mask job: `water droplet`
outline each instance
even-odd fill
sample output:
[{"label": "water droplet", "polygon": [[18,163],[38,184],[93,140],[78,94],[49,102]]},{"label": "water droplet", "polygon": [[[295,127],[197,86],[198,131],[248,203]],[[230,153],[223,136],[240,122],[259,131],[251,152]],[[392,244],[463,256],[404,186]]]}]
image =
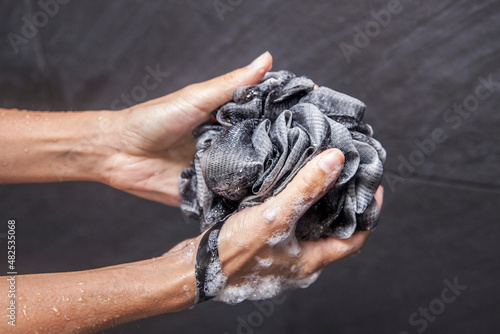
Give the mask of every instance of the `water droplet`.
[{"label": "water droplet", "polygon": [[24,148],[23,152],[24,151],[26,153],[28,153],[29,149],[28,151],[28,148]]},{"label": "water droplet", "polygon": [[28,115],[26,115],[26,118],[29,119],[31,117]]},{"label": "water droplet", "polygon": [[102,118],[102,116],[100,116],[99,115],[98,120],[101,120]]},{"label": "water droplet", "polygon": [[[22,312],[27,321],[31,320],[30,319],[28,315],[27,314],[26,309],[23,309]],[[24,306],[25,308],[27,307],[25,306]]]},{"label": "water droplet", "polygon": [[4,116],[5,114],[5,112],[3,112],[2,111],[1,116]]},{"label": "water droplet", "polygon": [[86,303],[87,301],[85,298],[81,297],[79,297],[77,301],[81,303]]},{"label": "water droplet", "polygon": [[56,316],[60,316],[62,314],[60,312],[56,307],[55,305],[52,309],[55,313]]},{"label": "water droplet", "polygon": [[38,298],[38,302],[42,302],[42,299],[40,298]]},{"label": "water droplet", "polygon": [[71,319],[66,315],[64,315],[64,319],[68,321]]},{"label": "water droplet", "polygon": [[36,116],[35,120],[37,120],[37,122],[40,118],[40,116]]}]

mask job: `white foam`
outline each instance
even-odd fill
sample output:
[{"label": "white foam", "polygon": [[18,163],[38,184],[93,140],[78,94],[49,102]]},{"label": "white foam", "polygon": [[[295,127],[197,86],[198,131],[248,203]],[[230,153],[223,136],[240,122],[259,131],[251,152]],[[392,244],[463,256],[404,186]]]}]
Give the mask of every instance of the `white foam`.
[{"label": "white foam", "polygon": [[257,257],[255,257],[258,263],[259,267],[264,268],[268,268],[273,264],[273,260],[269,258],[268,259],[264,259]]},{"label": "white foam", "polygon": [[220,261],[211,261],[207,267],[207,273],[205,285],[206,293],[207,295],[212,296],[217,295],[218,291],[220,287],[225,285],[227,281],[227,276],[222,272],[221,265]]},{"label": "white foam", "polygon": [[318,271],[302,279],[288,279],[283,277],[269,276],[262,277],[257,275],[249,277],[242,283],[237,285],[227,286],[220,291],[215,300],[231,304],[239,303],[245,300],[259,300],[272,298],[280,294],[285,290],[291,288],[306,288],[316,281],[322,271]]},{"label": "white foam", "polygon": [[286,232],[273,233],[269,239],[268,238],[267,244],[270,246],[275,246],[282,243],[289,238],[290,234],[288,231],[284,231]]},{"label": "white foam", "polygon": [[239,303],[245,300],[259,300],[272,298],[282,291],[280,279],[273,276],[261,277],[257,276],[247,277],[244,283],[231,286],[227,286],[221,290],[219,294],[216,298],[216,300],[231,304]]},{"label": "white foam", "polygon": [[297,257],[299,256],[301,252],[301,248],[298,241],[295,237],[291,238],[282,246],[285,248],[289,255],[294,256],[292,257]]},{"label": "white foam", "polygon": [[322,271],[320,270],[316,272],[315,272],[301,280],[299,280],[295,281],[296,287],[301,288],[307,288],[317,280],[321,274]]},{"label": "white foam", "polygon": [[184,292],[188,299],[192,298],[191,297],[191,295],[189,291],[189,287],[186,285],[184,285],[183,288]]},{"label": "white foam", "polygon": [[264,211],[263,215],[264,219],[268,222],[270,223],[274,221],[276,217],[276,211],[272,208],[268,208]]}]

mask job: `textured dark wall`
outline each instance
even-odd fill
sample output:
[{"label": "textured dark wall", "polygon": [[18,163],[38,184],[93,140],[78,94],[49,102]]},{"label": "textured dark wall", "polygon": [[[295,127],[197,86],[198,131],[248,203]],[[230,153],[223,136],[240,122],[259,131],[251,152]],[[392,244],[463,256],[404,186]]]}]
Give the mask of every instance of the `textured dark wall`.
[{"label": "textured dark wall", "polygon": [[[319,280],[308,289],[287,292],[270,313],[262,312],[252,301],[233,306],[211,302],[186,311],[142,320],[105,331],[111,333],[415,333],[425,328],[424,333],[498,333],[500,308],[500,263],[499,259],[500,153],[500,84],[488,86],[492,92],[479,88],[481,99],[476,99],[476,90],[485,79],[500,82],[500,1],[403,1],[386,26],[377,28],[372,12],[387,9],[389,1],[194,1],[73,1],[61,6],[56,14],[16,52],[7,37],[9,32],[22,33],[23,17],[30,18],[42,9],[37,1],[10,1],[0,2],[0,106],[44,110],[78,110],[116,107],[113,102],[142,82],[147,66],[169,72],[169,76],[147,95],[147,99],[161,96],[194,82],[205,80],[243,65],[267,49],[274,55],[274,69],[286,69],[309,76],[316,82],[362,99],[368,106],[365,117],[388,152],[385,201],[381,224],[361,253],[325,269]],[[13,216],[18,222],[18,268],[23,274],[88,269],[158,256],[180,241],[199,232],[197,226],[187,223],[178,210],[133,197],[99,184],[84,183],[34,185],[5,185],[0,187],[1,234],[6,232],[6,220]],[[441,292],[454,281],[464,287],[451,303],[442,302]],[[471,112],[454,113],[453,106],[467,102]],[[356,29],[371,29],[369,41],[357,35]],[[440,143],[429,144],[438,129],[442,132]],[[427,143],[427,155],[422,154],[416,141]],[[226,12],[218,13],[214,4],[226,4]],[[347,58],[340,47],[342,43],[352,54]],[[427,320],[419,313],[431,306]],[[243,330],[241,320],[251,323]],[[403,167],[402,160],[412,165]]]}]

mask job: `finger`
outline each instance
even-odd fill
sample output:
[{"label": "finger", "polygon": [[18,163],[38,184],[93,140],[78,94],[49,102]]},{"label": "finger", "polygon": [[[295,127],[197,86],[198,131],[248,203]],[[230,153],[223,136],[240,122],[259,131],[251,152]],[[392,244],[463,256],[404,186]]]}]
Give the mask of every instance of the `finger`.
[{"label": "finger", "polygon": [[320,239],[312,241],[302,241],[302,255],[306,265],[305,271],[314,272],[332,263],[340,260],[360,250],[367,239],[371,232],[367,231],[357,231],[349,239],[340,239],[334,238]]},{"label": "finger", "polygon": [[379,186],[374,196],[374,198],[378,205],[380,210],[382,209],[383,201],[384,190],[383,186]]},{"label": "finger", "polygon": [[179,104],[180,109],[187,113],[187,117],[191,116],[195,123],[194,126],[201,124],[214,109],[231,100],[234,89],[238,87],[252,85],[258,83],[270,68],[272,64],[272,57],[268,51],[257,58],[249,65],[210,80],[188,86],[168,96],[169,101]]},{"label": "finger", "polygon": [[288,227],[290,223],[295,223],[307,210],[314,203],[325,194],[335,181],[343,168],[344,156],[342,152],[336,148],[327,150],[314,158],[304,166],[282,192],[275,197],[265,202],[265,213],[273,210],[273,216],[280,219],[274,219],[275,223],[284,227]]}]

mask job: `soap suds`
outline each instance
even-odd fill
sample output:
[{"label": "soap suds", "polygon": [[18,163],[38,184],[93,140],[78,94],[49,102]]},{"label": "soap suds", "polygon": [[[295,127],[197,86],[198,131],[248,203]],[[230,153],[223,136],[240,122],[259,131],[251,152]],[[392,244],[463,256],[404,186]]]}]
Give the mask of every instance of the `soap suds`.
[{"label": "soap suds", "polygon": [[273,222],[274,221],[276,217],[276,213],[274,209],[272,208],[268,208],[264,211],[263,215],[265,220],[269,223]]},{"label": "soap suds", "polygon": [[255,259],[256,259],[258,264],[260,268],[268,268],[273,264],[273,260],[269,258],[267,259],[263,259],[259,257],[256,256]]},{"label": "soap suds", "polygon": [[225,285],[227,281],[227,277],[222,271],[220,261],[212,261],[207,268],[207,276],[205,284],[205,291],[208,296],[214,296],[218,294],[220,287]]},{"label": "soap suds", "polygon": [[273,233],[271,237],[268,239],[267,244],[270,246],[275,246],[281,243],[282,243],[290,237],[290,232],[286,231],[284,232],[279,232]]},{"label": "soap suds", "polygon": [[295,279],[290,279],[282,277],[270,276],[263,277],[256,275],[248,277],[244,283],[225,287],[220,291],[215,300],[231,304],[236,304],[246,300],[260,300],[272,298],[278,295],[288,288],[306,288],[316,281],[321,272],[319,271],[299,280]]},{"label": "soap suds", "polygon": [[297,257],[299,256],[301,252],[301,248],[299,243],[297,239],[295,237],[291,237],[287,242],[282,245],[282,247],[284,247],[289,255],[293,257]]}]

